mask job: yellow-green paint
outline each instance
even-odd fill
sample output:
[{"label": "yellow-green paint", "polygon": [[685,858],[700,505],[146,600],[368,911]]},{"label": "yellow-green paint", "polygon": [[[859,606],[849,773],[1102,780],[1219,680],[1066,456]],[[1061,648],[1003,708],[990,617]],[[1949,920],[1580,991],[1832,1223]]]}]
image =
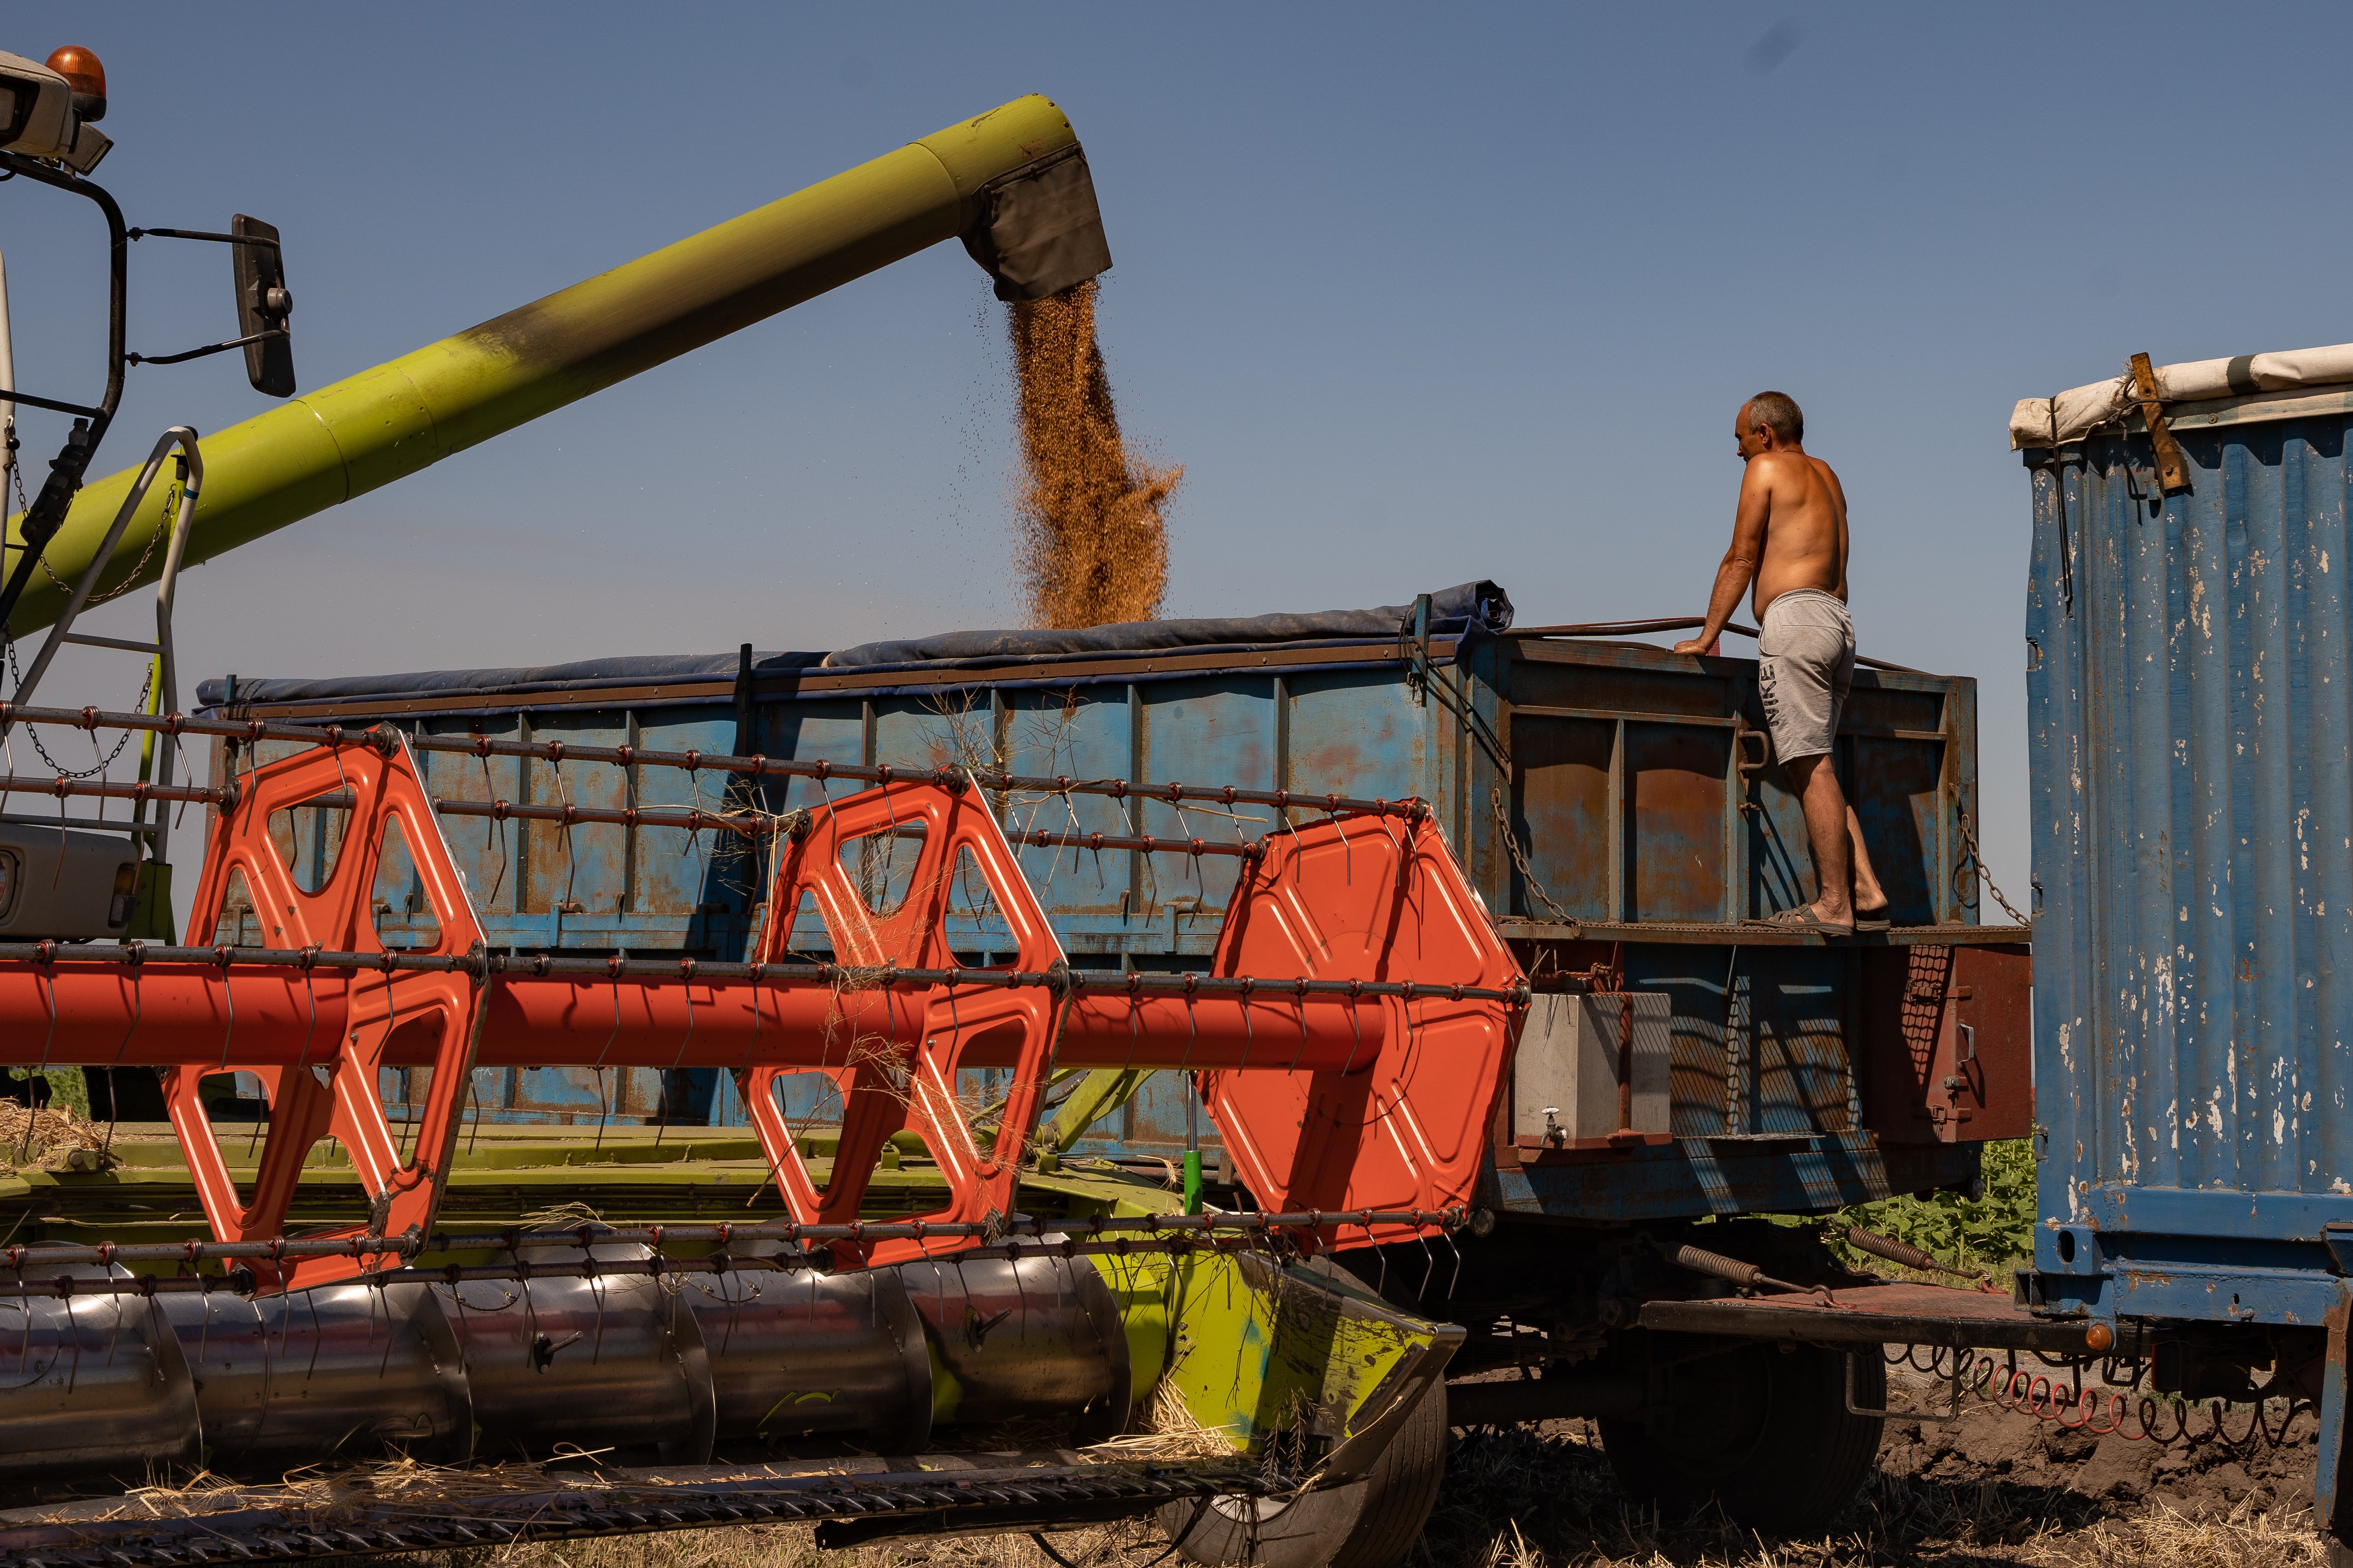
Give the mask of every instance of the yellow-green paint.
[{"label": "yellow-green paint", "polygon": [[1137,1255],[1124,1258],[1106,1255],[1088,1259],[1106,1283],[1120,1311],[1126,1337],[1131,1377],[1131,1408],[1139,1413],[1146,1409],[1154,1390],[1168,1368],[1179,1296],[1172,1285],[1171,1258],[1162,1255]]},{"label": "yellow-green paint", "polygon": [[1345,1277],[1279,1266],[1261,1257],[1197,1253],[1182,1257],[1095,1258],[1093,1261],[1112,1289],[1126,1325],[1135,1408],[1143,1410],[1164,1377],[1179,1392],[1196,1422],[1251,1450],[1274,1433],[1303,1429],[1335,1440],[1356,1434],[1387,1405],[1367,1404],[1387,1379],[1432,1352],[1442,1335],[1440,1327],[1398,1313]]},{"label": "yellow-green paint", "polygon": [[172,894],[172,866],[169,862],[149,861],[142,864],[132,916],[124,940],[147,940],[167,944],[176,942]]},{"label": "yellow-green paint", "polygon": [[1077,1087],[1065,1098],[1054,1120],[1041,1132],[1038,1142],[1059,1154],[1067,1152],[1087,1131],[1133,1098],[1149,1074],[1149,1069],[1100,1068],[1088,1070]]},{"label": "yellow-green paint", "polygon": [[[1051,101],[1032,94],[934,134],[851,170],[489,321],[202,437],[206,475],[185,558],[192,565],[393,480],[959,233],[974,225],[983,186],[1076,141],[1068,121]],[[136,474],[127,469],[85,487],[47,553],[56,576],[70,584],[86,569]],[[13,628],[19,637],[53,622],[67,595],[43,574],[20,601]],[[156,523],[144,514],[128,529],[115,559],[137,562]]]},{"label": "yellow-green paint", "polygon": [[926,1334],[925,1339],[930,1368],[930,1384],[933,1398],[933,1421],[935,1427],[954,1424],[961,1404],[964,1389],[942,1357],[937,1345],[930,1334]]}]

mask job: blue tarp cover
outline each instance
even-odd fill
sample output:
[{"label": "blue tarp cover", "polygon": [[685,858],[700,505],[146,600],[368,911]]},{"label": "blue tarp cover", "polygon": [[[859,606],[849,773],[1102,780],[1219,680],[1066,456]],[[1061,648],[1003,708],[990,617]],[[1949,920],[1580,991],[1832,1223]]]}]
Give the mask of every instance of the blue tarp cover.
[{"label": "blue tarp cover", "polygon": [[[1070,631],[1006,630],[958,632],[915,639],[871,643],[835,652],[754,653],[754,679],[803,670],[957,668],[1049,663],[1079,656],[1229,647],[1238,652],[1302,643],[1393,640],[1412,617],[1412,605],[1352,610],[1116,624]],[[725,654],[622,656],[535,667],[476,668],[336,678],[237,678],[235,699],[238,704],[480,696],[507,701],[538,693],[735,679],[740,655]],[[1432,634],[1451,637],[1471,626],[1491,633],[1509,628],[1514,610],[1504,589],[1479,580],[1431,595]],[[196,697],[201,708],[216,709],[229,699],[224,679],[201,681]]]}]

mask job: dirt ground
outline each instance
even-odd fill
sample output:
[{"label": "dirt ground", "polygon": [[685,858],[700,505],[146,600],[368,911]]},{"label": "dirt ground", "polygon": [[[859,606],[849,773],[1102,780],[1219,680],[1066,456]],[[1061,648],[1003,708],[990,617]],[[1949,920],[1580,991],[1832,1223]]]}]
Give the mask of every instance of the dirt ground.
[{"label": "dirt ground", "polygon": [[[2326,1562],[2309,1517],[2315,1418],[2298,1414],[2277,1446],[2258,1436],[2238,1444],[2212,1439],[2206,1412],[2191,1416],[2192,1439],[2163,1443],[2075,1432],[1968,1400],[1959,1422],[1890,1421],[1876,1474],[1852,1505],[1818,1540],[1760,1539],[1715,1515],[1665,1521],[1630,1507],[1584,1421],[1457,1436],[1445,1489],[1409,1568],[1967,1568],[1978,1564],[2081,1565],[2084,1568],[2295,1568]],[[1060,1568],[1028,1538],[960,1539],[818,1554],[803,1528],[723,1530],[519,1548],[460,1556],[364,1560],[411,1568]],[[1050,1544],[1075,1568],[1147,1568],[1166,1544],[1146,1526],[1054,1534]],[[1889,1394],[1894,1407],[1917,1410],[1930,1392],[1924,1380],[1907,1377]],[[2245,1432],[2245,1412],[2232,1412],[2225,1436]]]},{"label": "dirt ground", "polygon": [[[2314,1417],[2298,1415],[2277,1447],[2259,1437],[2236,1447],[2208,1440],[2168,1444],[2063,1431],[2044,1421],[1968,1401],[1959,1422],[1890,1421],[1874,1478],[1820,1539],[1767,1540],[1741,1531],[1718,1516],[1663,1521],[1629,1507],[1583,1421],[1462,1438],[1421,1547],[1427,1568],[1877,1568],[1881,1565],[2081,1564],[2087,1568],[2295,1568],[2326,1560],[2310,1523]],[[2202,1436],[2209,1422],[2200,1413],[2190,1428]],[[2242,1415],[2228,1425],[2233,1437],[2246,1427]],[[1890,1400],[1918,1408],[1900,1388]]]}]

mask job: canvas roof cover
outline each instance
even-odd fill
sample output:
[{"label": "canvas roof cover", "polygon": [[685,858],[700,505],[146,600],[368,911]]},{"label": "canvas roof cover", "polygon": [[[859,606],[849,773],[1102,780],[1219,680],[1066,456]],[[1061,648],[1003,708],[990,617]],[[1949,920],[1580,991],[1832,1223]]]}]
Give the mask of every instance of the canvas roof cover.
[{"label": "canvas roof cover", "polygon": [[[1244,652],[1270,647],[1320,642],[1341,644],[1395,639],[1414,614],[1409,603],[1363,609],[1266,615],[1261,616],[1123,623],[1070,631],[1013,630],[970,631],[869,644],[832,652],[755,652],[752,668],[756,678],[806,669],[1005,669],[1018,665],[1048,666],[1074,656],[1134,653],[1178,648]],[[620,656],[537,667],[467,668],[332,678],[239,678],[235,694],[239,703],[468,697],[502,702],[557,692],[575,693],[659,681],[733,680],[738,673],[738,653]],[[1431,631],[1443,636],[1508,630],[1514,610],[1504,588],[1482,579],[1432,593]],[[197,703],[208,711],[227,700],[226,682],[214,678],[199,683]]]},{"label": "canvas roof cover", "polygon": [[[2308,411],[2304,406],[2267,408],[2268,395],[2306,393],[2335,387],[2353,388],[2353,343],[2187,362],[2155,368],[2159,401],[2168,405],[2228,399],[2242,401],[2235,423],[2253,417],[2284,417]],[[2009,423],[2011,449],[2054,447],[2079,440],[2096,429],[2137,412],[2133,379],[2128,370],[2114,378],[2073,388],[2052,396],[2019,400]]]}]

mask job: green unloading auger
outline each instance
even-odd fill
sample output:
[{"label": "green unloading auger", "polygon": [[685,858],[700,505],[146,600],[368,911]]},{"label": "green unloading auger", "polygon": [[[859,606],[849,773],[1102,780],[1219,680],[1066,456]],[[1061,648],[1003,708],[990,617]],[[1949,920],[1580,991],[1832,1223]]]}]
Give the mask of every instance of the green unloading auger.
[{"label": "green unloading auger", "polygon": [[[329,385],[204,438],[206,480],[186,545],[186,563],[203,562],[435,462],[934,244],[958,237],[993,278],[1000,300],[1040,299],[1093,277],[1111,265],[1084,154],[1060,109],[1032,94],[944,130],[821,183],[411,353]],[[53,623],[104,537],[136,474],[129,468],[81,489],[46,553],[50,571],[35,577],[11,618],[16,637]],[[138,562],[164,512],[142,506],[113,559]],[[100,588],[155,580],[153,566],[133,577],[127,566]],[[13,549],[21,518],[11,518],[7,532]]]}]

